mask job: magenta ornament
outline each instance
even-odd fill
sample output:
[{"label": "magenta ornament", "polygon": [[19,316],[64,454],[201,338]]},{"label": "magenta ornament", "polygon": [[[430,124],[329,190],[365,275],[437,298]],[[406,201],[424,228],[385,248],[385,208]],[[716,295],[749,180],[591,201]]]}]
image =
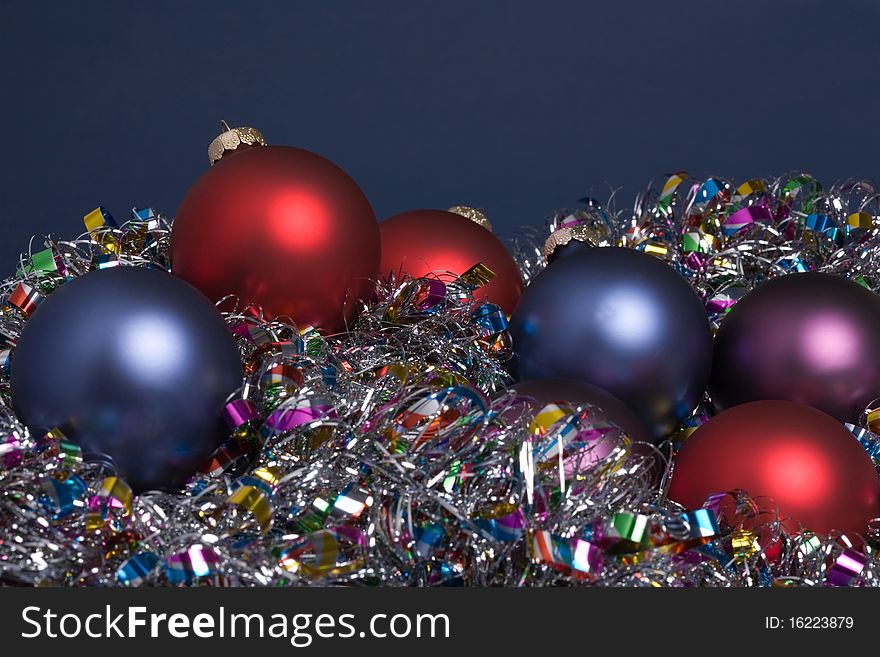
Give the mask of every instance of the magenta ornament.
[{"label": "magenta ornament", "polygon": [[722,322],[715,341],[713,367],[709,391],[718,411],[755,400],[788,400],[803,403],[828,413],[840,421],[857,423],[861,413],[872,400],[880,396],[880,296],[846,278],[822,273],[811,272],[786,275],[763,283],[736,303]]}]

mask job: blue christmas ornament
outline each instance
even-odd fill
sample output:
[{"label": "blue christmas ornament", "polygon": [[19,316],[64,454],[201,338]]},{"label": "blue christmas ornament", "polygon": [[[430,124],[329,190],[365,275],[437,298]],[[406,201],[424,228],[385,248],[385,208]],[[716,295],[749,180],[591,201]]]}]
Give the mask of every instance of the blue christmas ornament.
[{"label": "blue christmas ornament", "polygon": [[712,337],[704,305],[683,277],[665,263],[650,255],[632,249],[597,247],[573,253],[552,264],[528,285],[510,321],[520,380],[565,377],[593,384],[617,397],[634,412],[657,441],[666,436],[698,405],[709,378],[712,359]]},{"label": "blue christmas ornament", "polygon": [[11,394],[14,408],[24,423],[39,435],[57,426],[67,438],[81,445],[85,459],[111,459],[135,492],[157,488],[171,488],[181,485],[223,440],[227,432],[220,416],[226,399],[241,383],[242,367],[235,341],[218,311],[209,300],[183,280],[159,270],[130,267],[115,267],[94,271],[69,282],[43,300],[26,323],[11,358]]}]

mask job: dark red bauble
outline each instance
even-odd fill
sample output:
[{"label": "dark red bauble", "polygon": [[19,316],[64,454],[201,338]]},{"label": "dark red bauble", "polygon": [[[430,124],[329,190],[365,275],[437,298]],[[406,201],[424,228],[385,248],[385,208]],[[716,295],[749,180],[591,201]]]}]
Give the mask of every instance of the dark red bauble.
[{"label": "dark red bauble", "polygon": [[532,379],[517,383],[509,387],[519,394],[531,397],[541,404],[563,401],[577,405],[587,403],[598,407],[603,413],[605,418],[624,431],[632,440],[642,442],[651,442],[651,436],[634,412],[615,396],[594,385],[573,379],[561,378]]},{"label": "dark red bauble", "polygon": [[716,408],[722,410],[742,403],[764,399],[785,399],[810,405],[835,417],[842,422],[858,423],[860,414],[872,400],[880,396],[880,296],[846,278],[822,273],[811,272],[786,275],[763,283],[736,303],[722,322],[715,341],[712,372],[709,391]]},{"label": "dark red bauble", "polygon": [[310,151],[281,146],[261,146],[227,154],[196,181],[182,202],[173,225],[170,247],[173,273],[185,279],[215,301],[227,295],[236,295],[243,304],[257,303],[268,317],[288,316],[299,325],[310,325],[332,332],[343,329],[356,306],[355,301],[368,297],[378,276],[380,251],[379,231],[374,212],[359,186],[339,167]]},{"label": "dark red bauble", "polygon": [[[567,402],[574,405],[589,404],[596,406],[605,418],[621,430],[633,441],[633,452],[653,459],[659,464],[656,451],[647,444],[652,442],[652,436],[642,422],[629,407],[612,394],[598,387],[582,381],[560,377],[556,378],[534,379],[516,383],[508,388],[521,395],[533,398],[538,404],[537,410],[544,405],[557,402]],[[610,440],[606,438],[593,447],[591,454],[594,464],[608,456],[619,443],[617,439]]]},{"label": "dark red bauble", "polygon": [[788,529],[795,531],[803,528],[824,534],[835,529],[846,532],[865,533],[868,521],[880,513],[880,480],[870,458],[854,436],[832,417],[811,407],[788,401],[757,401],[734,407],[712,418],[689,438],[674,459],[674,469],[669,498],[689,508],[700,507],[709,495],[743,488],[754,498],[773,498]]},{"label": "dark red bauble", "polygon": [[449,273],[460,275],[480,262],[495,272],[495,279],[475,292],[475,297],[496,304],[509,314],[514,310],[522,292],[522,282],[517,266],[504,244],[489,230],[461,215],[446,211],[426,209],[407,212],[392,217],[379,223],[382,246],[381,271],[383,276],[405,273],[416,278]]}]

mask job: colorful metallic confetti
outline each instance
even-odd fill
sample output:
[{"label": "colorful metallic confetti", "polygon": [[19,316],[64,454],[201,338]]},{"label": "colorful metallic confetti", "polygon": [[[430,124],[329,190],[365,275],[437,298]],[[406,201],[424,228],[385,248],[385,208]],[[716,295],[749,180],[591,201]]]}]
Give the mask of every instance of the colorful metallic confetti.
[{"label": "colorful metallic confetti", "polygon": [[[362,308],[349,333],[328,338],[311,328],[263,319],[258,308],[236,308],[225,316],[239,343],[246,374],[238,395],[223,412],[231,437],[182,490],[134,495],[110,463],[86,460],[59,430],[35,437],[15,418],[8,395],[8,357],[25,322],[38,301],[74,277],[105,266],[168,267],[169,221],[149,208],[134,209],[130,221],[120,225],[100,207],[84,217],[87,234],[71,242],[44,237],[0,288],[0,339],[5,362],[0,379],[0,583],[29,585],[148,586],[352,585],[363,586],[493,585],[708,586],[874,586],[880,573],[874,522],[861,537],[786,534],[771,506],[740,491],[720,491],[700,509],[683,509],[665,499],[668,453],[707,418],[699,408],[659,450],[634,443],[592,406],[542,405],[508,391],[511,348],[505,315],[496,306],[475,301],[470,293],[493,276],[480,265],[455,282],[424,279],[380,282],[375,302]],[[632,210],[616,211],[586,197],[581,208],[554,213],[545,232],[529,228],[513,244],[526,281],[544,267],[546,248],[578,239],[593,248],[612,244],[641,249],[667,261],[693,284],[716,325],[745,292],[771,276],[812,269],[846,275],[877,292],[880,255],[878,196],[867,183],[849,183],[826,190],[808,175],[733,184],[716,177],[698,181],[681,171],[637,198]],[[878,452],[874,410],[867,410],[863,427],[849,427],[866,448]],[[589,456],[597,440],[614,440],[615,447],[601,459]]]}]

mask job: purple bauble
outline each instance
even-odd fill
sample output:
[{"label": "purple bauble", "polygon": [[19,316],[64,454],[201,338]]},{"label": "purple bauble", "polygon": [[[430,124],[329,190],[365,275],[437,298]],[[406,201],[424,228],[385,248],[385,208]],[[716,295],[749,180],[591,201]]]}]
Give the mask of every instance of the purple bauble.
[{"label": "purple bauble", "polygon": [[867,404],[880,395],[880,296],[849,280],[828,274],[812,272],[788,275],[765,282],[738,302],[723,321],[716,338],[712,374],[709,391],[718,410],[757,400],[788,400],[804,403],[825,412],[841,421],[856,422]]}]

